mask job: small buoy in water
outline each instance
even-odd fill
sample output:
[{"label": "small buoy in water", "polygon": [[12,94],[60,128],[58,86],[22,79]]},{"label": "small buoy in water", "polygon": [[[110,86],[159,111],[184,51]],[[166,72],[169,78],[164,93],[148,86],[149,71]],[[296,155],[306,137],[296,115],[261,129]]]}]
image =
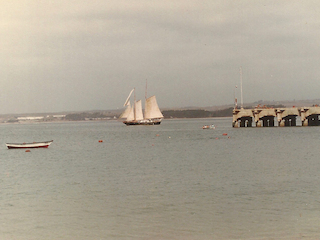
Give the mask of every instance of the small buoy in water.
[{"label": "small buoy in water", "polygon": [[159,135],[160,134],[156,134],[157,138]]},{"label": "small buoy in water", "polygon": [[223,133],[223,136],[227,136],[227,133]]},{"label": "small buoy in water", "polygon": [[30,152],[30,150],[26,150],[25,152]]},{"label": "small buoy in water", "polygon": [[102,143],[103,141],[104,140],[99,140],[99,143]]},{"label": "small buoy in water", "polygon": [[214,139],[218,140],[220,138],[217,137]]}]

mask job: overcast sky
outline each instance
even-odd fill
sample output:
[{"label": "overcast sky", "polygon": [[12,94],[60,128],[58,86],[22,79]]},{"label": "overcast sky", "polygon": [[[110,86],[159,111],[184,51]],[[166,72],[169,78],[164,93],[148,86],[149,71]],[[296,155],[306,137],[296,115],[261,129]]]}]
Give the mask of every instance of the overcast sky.
[{"label": "overcast sky", "polygon": [[234,90],[240,99],[240,77],[239,68],[242,67],[243,90],[244,102],[263,100],[320,99],[320,2],[315,0],[298,1],[290,0],[250,0],[191,0],[170,0],[166,1],[140,0],[27,0],[0,0],[0,114],[11,113],[77,111],[98,109],[103,110],[122,108],[123,104],[132,88],[136,88],[137,97],[144,98],[146,78],[148,82],[148,96],[156,95],[160,108],[195,106],[201,107],[228,104],[233,104]]}]

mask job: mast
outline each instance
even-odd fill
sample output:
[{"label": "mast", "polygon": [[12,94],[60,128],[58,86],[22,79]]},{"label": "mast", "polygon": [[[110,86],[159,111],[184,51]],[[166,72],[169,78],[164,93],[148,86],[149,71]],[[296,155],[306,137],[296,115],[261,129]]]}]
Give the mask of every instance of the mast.
[{"label": "mast", "polygon": [[145,95],[145,99],[147,99],[147,78],[146,80],[146,84]]},{"label": "mast", "polygon": [[134,104],[133,108],[134,112],[134,121],[136,121],[136,98],[135,87],[134,89]]},{"label": "mast", "polygon": [[242,68],[240,65],[240,81],[241,95],[241,108],[243,108],[243,97],[242,82]]},{"label": "mast", "polygon": [[145,95],[145,100],[144,107],[145,105],[144,115],[144,119],[146,119],[147,113],[147,80],[146,78],[146,82]]},{"label": "mast", "polygon": [[234,107],[236,110],[237,106],[237,102],[236,93],[237,85],[235,85],[234,92]]}]

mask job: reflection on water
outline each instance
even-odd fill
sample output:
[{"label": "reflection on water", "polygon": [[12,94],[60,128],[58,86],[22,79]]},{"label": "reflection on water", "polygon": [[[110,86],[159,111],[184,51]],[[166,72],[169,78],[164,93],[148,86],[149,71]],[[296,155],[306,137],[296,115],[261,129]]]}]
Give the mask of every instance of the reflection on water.
[{"label": "reflection on water", "polygon": [[[0,125],[2,143],[1,156],[1,217],[0,233],[1,239],[267,239],[320,239],[320,203],[318,195],[320,183],[319,142],[320,127],[261,128],[235,129],[231,127],[232,119],[165,120],[160,126],[126,126],[118,122],[25,124]],[[33,149],[29,154],[22,150],[7,150],[4,142],[26,142],[48,140],[55,140],[48,149]],[[203,130],[202,125],[215,124],[216,130]]]}]

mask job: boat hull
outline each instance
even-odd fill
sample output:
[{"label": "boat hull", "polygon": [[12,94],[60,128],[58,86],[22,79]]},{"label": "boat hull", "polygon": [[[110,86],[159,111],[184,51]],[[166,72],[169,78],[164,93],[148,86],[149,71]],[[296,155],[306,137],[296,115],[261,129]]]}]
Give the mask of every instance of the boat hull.
[{"label": "boat hull", "polygon": [[29,148],[48,148],[53,141],[48,141],[44,142],[40,142],[26,143],[6,143],[7,148],[9,149],[13,149],[24,148],[22,149]]},{"label": "boat hull", "polygon": [[123,123],[127,125],[127,126],[138,125],[160,125],[161,123],[161,119],[155,119],[157,120],[150,119],[148,120],[132,121],[124,121]]}]

